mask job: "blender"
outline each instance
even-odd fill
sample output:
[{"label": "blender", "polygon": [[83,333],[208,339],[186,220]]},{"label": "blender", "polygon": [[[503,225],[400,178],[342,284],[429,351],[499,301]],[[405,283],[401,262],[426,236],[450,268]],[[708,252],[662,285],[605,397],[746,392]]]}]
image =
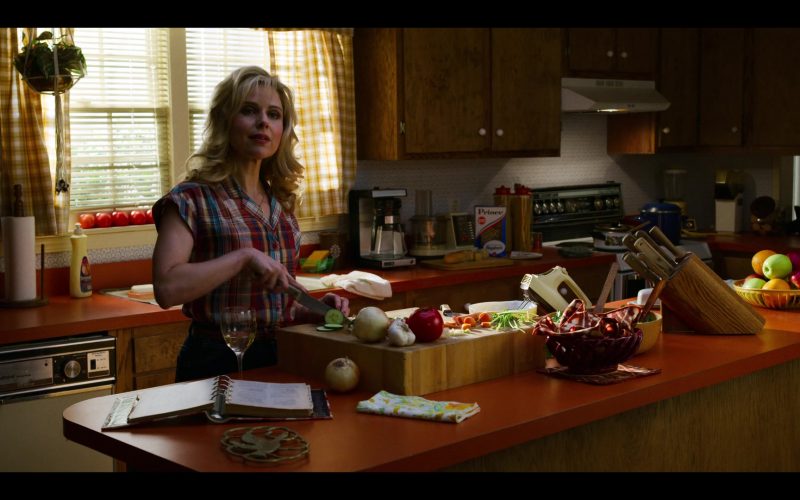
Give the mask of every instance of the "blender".
[{"label": "blender", "polygon": [[439,257],[445,254],[447,251],[443,235],[445,234],[442,225],[447,221],[441,217],[435,217],[432,213],[432,194],[431,190],[422,189],[415,192],[415,215],[411,218],[412,236],[412,246],[409,254],[419,257]]}]

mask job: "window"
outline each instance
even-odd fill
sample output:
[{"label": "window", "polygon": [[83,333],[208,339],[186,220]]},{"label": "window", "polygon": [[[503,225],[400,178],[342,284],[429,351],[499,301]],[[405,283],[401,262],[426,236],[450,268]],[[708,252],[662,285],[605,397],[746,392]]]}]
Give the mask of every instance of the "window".
[{"label": "window", "polygon": [[[303,96],[301,71],[312,74],[312,78],[327,85],[323,70],[315,68],[308,72],[304,53],[310,42],[315,44],[314,31],[285,31],[271,32],[242,28],[75,28],[74,39],[87,58],[88,73],[70,92],[69,108],[72,164],[71,211],[150,206],[175,183],[183,179],[183,161],[200,145],[208,104],[216,84],[236,68],[245,65],[259,65],[279,75],[294,91],[299,120],[297,132],[301,142],[296,154],[301,158],[314,158],[313,165],[307,165],[307,194],[314,190],[316,198],[308,196],[298,215],[309,217],[344,212],[345,189],[355,176],[355,160],[348,157],[344,162],[336,134],[341,134],[338,123],[354,121],[334,110],[335,99],[324,92],[305,90],[311,97]],[[45,97],[43,101],[52,118],[53,99]],[[48,137],[48,146],[54,150],[55,141]],[[312,99],[317,99],[314,106],[303,106]],[[348,47],[345,57],[352,58]]]}]

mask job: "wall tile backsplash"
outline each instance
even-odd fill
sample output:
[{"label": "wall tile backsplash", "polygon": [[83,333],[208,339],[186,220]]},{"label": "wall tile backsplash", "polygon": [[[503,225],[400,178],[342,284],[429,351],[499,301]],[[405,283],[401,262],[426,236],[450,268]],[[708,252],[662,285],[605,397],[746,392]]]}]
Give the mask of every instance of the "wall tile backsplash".
[{"label": "wall tile backsplash", "polygon": [[[707,228],[714,223],[714,190],[715,172],[720,169],[739,169],[745,171],[747,180],[744,195],[744,208],[757,196],[773,195],[777,181],[774,166],[777,157],[761,154],[673,154],[609,156],[606,152],[606,116],[593,114],[562,114],[561,157],[494,159],[392,161],[359,161],[355,189],[364,189],[374,187],[406,187],[409,195],[402,201],[402,220],[406,221],[414,215],[415,189],[431,189],[434,214],[452,211],[471,211],[474,205],[491,204],[495,187],[520,183],[532,188],[597,183],[616,181],[622,183],[623,203],[626,214],[637,213],[643,204],[663,198],[663,169],[680,168],[687,170],[687,195],[688,213],[696,219],[699,228]],[[90,262],[101,263],[146,259],[152,257],[153,245],[89,250]],[[46,254],[46,267],[69,267],[69,252]],[[318,243],[318,232],[308,232],[303,235],[302,245]],[[743,216],[746,228],[750,217],[745,208]]]}]

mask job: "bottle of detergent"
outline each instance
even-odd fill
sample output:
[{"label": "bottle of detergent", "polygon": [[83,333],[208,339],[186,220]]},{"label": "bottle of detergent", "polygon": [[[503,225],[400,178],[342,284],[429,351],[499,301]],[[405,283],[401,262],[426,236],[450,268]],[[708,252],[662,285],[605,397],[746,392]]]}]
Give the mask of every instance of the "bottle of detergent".
[{"label": "bottle of detergent", "polygon": [[70,295],[75,298],[89,297],[92,293],[91,272],[87,250],[87,236],[82,229],[80,223],[76,223],[73,235],[70,236],[72,250],[70,270]]}]

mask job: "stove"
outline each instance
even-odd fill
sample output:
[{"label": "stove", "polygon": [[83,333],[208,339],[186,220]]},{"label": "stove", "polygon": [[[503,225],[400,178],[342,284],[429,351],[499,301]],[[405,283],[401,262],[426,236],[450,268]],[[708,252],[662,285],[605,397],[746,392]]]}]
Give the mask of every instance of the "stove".
[{"label": "stove", "polygon": [[590,236],[596,224],[617,224],[624,216],[620,183],[614,182],[607,183],[534,189],[532,193],[532,218],[531,231],[542,232],[542,242],[558,241]]}]

